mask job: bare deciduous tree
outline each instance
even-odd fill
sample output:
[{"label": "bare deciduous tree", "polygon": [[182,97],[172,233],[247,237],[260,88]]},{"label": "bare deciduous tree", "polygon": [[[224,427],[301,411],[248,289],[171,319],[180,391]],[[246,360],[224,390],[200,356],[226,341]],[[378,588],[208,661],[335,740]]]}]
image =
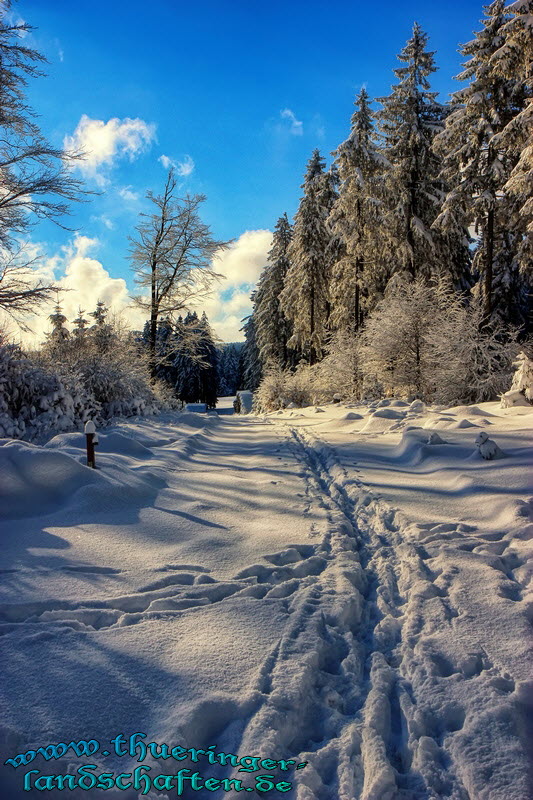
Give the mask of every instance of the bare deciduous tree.
[{"label": "bare deciduous tree", "polygon": [[67,153],[50,145],[43,136],[34,120],[35,112],[26,104],[25,89],[29,78],[43,76],[39,66],[47,60],[36,50],[22,45],[23,37],[34,29],[24,22],[14,23],[10,21],[10,0],[1,0],[0,5],[0,307],[12,314],[32,310],[36,305],[56,291],[56,287],[43,282],[37,283],[32,273],[34,260],[24,258],[24,251],[20,248],[19,239],[39,219],[48,219],[66,228],[61,220],[69,213],[70,203],[90,193],[82,188],[82,183],[72,175],[70,166],[83,157],[83,153]]},{"label": "bare deciduous tree", "polygon": [[212,237],[210,229],[199,217],[199,208],[206,198],[202,195],[187,195],[181,198],[176,195],[177,182],[172,168],[168,174],[163,194],[159,195],[148,192],[146,197],[156,206],[152,214],[141,213],[141,221],[137,228],[138,238],[131,238],[131,259],[138,286],[148,291],[133,298],[137,305],[148,313],[150,322],[149,339],[152,367],[154,371],[158,319],[162,316],[170,317],[187,308],[193,303],[208,295],[214,282],[221,277],[212,268],[212,261],[219,252],[227,248],[229,243],[216,240]]}]

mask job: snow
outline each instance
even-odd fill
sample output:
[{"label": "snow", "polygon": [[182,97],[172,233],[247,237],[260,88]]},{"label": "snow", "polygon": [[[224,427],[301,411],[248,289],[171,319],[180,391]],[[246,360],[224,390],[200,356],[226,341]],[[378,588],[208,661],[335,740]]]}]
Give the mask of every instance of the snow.
[{"label": "snow", "polygon": [[[0,439],[1,542],[0,631],[3,645],[0,737],[4,759],[46,744],[93,738],[105,748],[118,733],[146,732],[146,742],[156,742],[307,763],[304,769],[265,770],[295,787],[284,796],[298,800],[439,800],[526,800],[530,795],[527,751],[531,746],[531,596],[528,592],[533,532],[533,490],[530,467],[533,444],[533,406],[500,407],[499,402],[446,408],[389,400],[367,406],[342,403],[262,415],[232,415],[229,397],[220,414],[188,412],[133,419],[104,429],[96,453],[96,470],[86,467],[84,433],[60,433],[42,446]],[[0,766],[0,776],[11,798],[28,796],[21,789],[25,770],[59,775],[90,761],[102,772],[132,772],[137,757],[98,754],[47,762],[40,755],[27,767]],[[193,767],[204,777],[237,777],[252,787],[255,775],[215,764],[145,759],[155,775]],[[480,457],[475,439],[487,433],[506,456],[493,461]],[[124,800],[143,796],[133,789],[119,792]],[[232,798],[240,793],[218,790],[208,796]],[[207,797],[186,788],[183,797]]]}]

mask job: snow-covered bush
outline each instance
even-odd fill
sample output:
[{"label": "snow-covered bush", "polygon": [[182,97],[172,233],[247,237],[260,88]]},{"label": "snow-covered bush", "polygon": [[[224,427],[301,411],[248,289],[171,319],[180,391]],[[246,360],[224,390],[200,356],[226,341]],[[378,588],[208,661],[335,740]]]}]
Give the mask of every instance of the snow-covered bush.
[{"label": "snow-covered bush", "polygon": [[363,391],[363,377],[361,366],[360,340],[352,334],[338,331],[330,340],[328,344],[328,353],[312,372],[313,402],[319,404],[332,402],[337,394],[344,401],[360,399]]},{"label": "snow-covered bush", "polygon": [[81,384],[86,395],[85,404],[90,406],[90,417],[101,421],[118,416],[134,416],[158,412],[162,398],[162,390],[158,389],[158,397],[151,382],[147,353],[127,331],[122,330],[118,322],[110,323],[106,321],[105,313],[100,309],[96,324],[90,329],[79,326],[72,336],[67,333],[59,337],[57,329],[53,331],[39,355],[40,362],[48,368],[56,368],[65,384],[76,382]]},{"label": "snow-covered bush", "polygon": [[26,355],[19,346],[0,339],[0,437],[40,440],[52,433],[77,429],[89,418],[101,423],[118,416],[128,417],[154,413],[160,410],[179,406],[170,389],[152,382],[146,356],[130,335],[107,323],[98,324],[88,331],[80,324],[72,336],[63,326],[64,318],[58,310],[54,316],[54,331],[40,352]]},{"label": "snow-covered bush", "polygon": [[460,402],[480,402],[496,398],[508,384],[516,351],[516,331],[495,319],[490,326],[484,325],[482,302],[474,296],[468,299],[455,292],[452,287],[444,283],[429,285],[420,281],[398,283],[388,291],[384,299],[369,317],[362,336],[361,360],[366,382],[371,378],[383,387],[384,394],[407,398],[415,396],[431,402],[448,405]]},{"label": "snow-covered bush", "polygon": [[435,321],[427,337],[434,366],[433,373],[433,387],[428,399],[440,404],[450,405],[461,402],[472,403],[496,399],[508,386],[512,371],[512,363],[516,353],[516,331],[496,319],[492,321],[490,327],[483,324],[484,314],[482,304],[477,297],[472,297],[467,306],[460,296],[447,293],[442,299]]},{"label": "snow-covered bush", "polygon": [[314,369],[305,364],[297,367],[296,371],[273,369],[266,374],[254,395],[254,411],[259,412],[265,412],[278,410],[287,407],[292,403],[294,408],[307,406],[315,402]]},{"label": "snow-covered bush", "polygon": [[528,405],[527,401],[533,402],[533,360],[522,350],[516,358],[513,364],[515,370],[510,390],[502,395],[501,402],[502,407],[508,407],[516,405]]},{"label": "snow-covered bush", "polygon": [[74,379],[70,383],[64,382],[54,370],[35,363],[23,353],[17,345],[3,344],[0,348],[0,437],[34,439],[52,431],[64,431],[74,428],[88,399],[82,385]]},{"label": "snow-covered bush", "polygon": [[257,412],[266,412],[276,410],[283,408],[287,405],[286,394],[286,387],[290,374],[288,370],[284,370],[271,368],[263,378],[258,388],[254,394],[254,410]]},{"label": "snow-covered bush", "polygon": [[386,293],[383,299],[367,319],[361,341],[361,364],[367,381],[380,384],[385,395],[403,397],[414,396],[428,398],[434,383],[434,359],[427,335],[435,324],[436,309],[436,289],[421,281],[410,282],[398,280]]},{"label": "snow-covered bush", "polygon": [[505,454],[503,452],[498,446],[494,440],[490,439],[485,432],[480,432],[476,438],[475,442],[479,456],[486,460],[493,460],[503,458]]},{"label": "snow-covered bush", "polygon": [[254,405],[253,393],[247,390],[238,390],[235,399],[233,402],[233,407],[236,414],[247,414],[252,412]]}]

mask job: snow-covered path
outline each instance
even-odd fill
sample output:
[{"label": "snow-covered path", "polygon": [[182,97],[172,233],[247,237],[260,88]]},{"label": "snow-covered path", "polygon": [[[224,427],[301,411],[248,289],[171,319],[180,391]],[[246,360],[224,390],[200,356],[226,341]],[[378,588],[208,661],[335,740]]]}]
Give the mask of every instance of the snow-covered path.
[{"label": "snow-covered path", "polygon": [[[412,525],[363,485],[358,475],[314,429],[283,419],[188,414],[160,421],[123,424],[101,436],[97,473],[84,468],[79,434],[61,434],[43,448],[8,442],[0,450],[11,483],[7,495],[8,522],[2,524],[2,673],[5,677],[2,723],[4,757],[53,742],[94,738],[104,747],[119,733],[146,732],[148,741],[294,761],[286,770],[265,770],[295,787],[284,795],[305,800],[428,800],[432,798],[525,800],[529,799],[527,741],[529,620],[523,596],[524,558],[494,534],[480,539],[461,523]],[[2,767],[3,778],[20,788],[23,769],[37,768],[44,774],[64,773],[66,765],[38,757],[29,768]],[[250,788],[256,776],[205,762],[197,766],[204,779],[237,777]],[[111,771],[132,771],[133,759],[96,755],[89,760]],[[149,761],[155,774],[172,774],[189,762]],[[240,792],[184,790],[183,797],[236,797]],[[137,797],[138,791],[120,791],[121,798]]]}]

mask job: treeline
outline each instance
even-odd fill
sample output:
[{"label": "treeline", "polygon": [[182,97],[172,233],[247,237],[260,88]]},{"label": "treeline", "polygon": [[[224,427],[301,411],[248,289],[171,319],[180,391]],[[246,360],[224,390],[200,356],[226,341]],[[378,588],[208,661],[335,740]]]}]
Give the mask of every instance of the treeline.
[{"label": "treeline", "polygon": [[467,83],[445,104],[439,103],[429,81],[437,66],[426,35],[416,23],[411,38],[398,56],[397,81],[388,97],[377,98],[378,111],[364,88],[357,97],[349,137],[335,149],[330,169],[316,149],[308,163],[300,203],[292,224],[285,213],[277,222],[268,263],[253,294],[254,312],[245,322],[245,387],[258,391],[266,408],[339,392],[352,398],[375,393],[410,395],[443,402],[489,399],[506,387],[517,340],[525,341],[531,331],[530,303],[533,268],[533,42],[530,24],[533,0],[519,0],[508,7],[498,0],[485,9],[483,28],[461,51],[467,60],[459,79]]},{"label": "treeline", "polygon": [[[184,403],[205,403],[208,408],[216,408],[217,397],[234,395],[242,382],[243,369],[240,344],[216,345],[205,311],[200,318],[195,311],[187,313],[184,318],[180,315],[175,323],[168,317],[158,322],[155,347],[155,378],[165,383],[174,397]],[[150,349],[150,323],[147,321],[140,341]]]},{"label": "treeline", "polygon": [[160,382],[151,382],[147,355],[131,333],[123,328],[118,319],[110,319],[105,304],[98,302],[96,309],[86,317],[81,309],[70,332],[66,326],[67,320],[58,303],[49,318],[52,328],[41,348],[34,352],[25,352],[18,346],[0,338],[0,437],[36,439],[47,438],[51,433],[76,429],[89,418],[100,424],[117,416],[132,416],[154,412],[172,405],[171,392]]},{"label": "treeline", "polygon": [[150,321],[146,323],[143,333],[131,331],[122,325],[120,317],[112,316],[103,302],[98,302],[95,310],[87,314],[80,309],[71,329],[59,303],[49,318],[51,330],[42,346],[34,352],[26,352],[0,335],[0,437],[42,440],[52,433],[77,429],[89,418],[101,425],[115,418],[157,413],[162,410],[182,407],[187,403],[205,403],[209,409],[216,406],[218,396],[235,394],[242,382],[243,366],[240,344],[216,345],[206,315],[190,312],[175,323],[166,318],[158,322],[155,362],[150,344]]}]

